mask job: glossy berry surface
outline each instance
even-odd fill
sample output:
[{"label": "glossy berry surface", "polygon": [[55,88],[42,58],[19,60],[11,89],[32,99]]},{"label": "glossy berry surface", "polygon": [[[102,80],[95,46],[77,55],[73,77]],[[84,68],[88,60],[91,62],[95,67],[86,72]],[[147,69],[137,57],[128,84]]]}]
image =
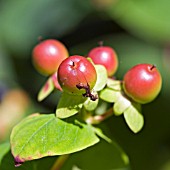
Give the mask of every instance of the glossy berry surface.
[{"label": "glossy berry surface", "polygon": [[32,55],[33,63],[36,69],[42,74],[46,75],[50,75],[56,72],[57,71],[59,66],[62,61],[68,57],[68,52],[66,48],[60,41],[52,39],[48,39],[41,42],[37,45],[35,47],[33,50]]},{"label": "glossy berry surface", "polygon": [[138,64],[130,69],[125,75],[123,80],[123,86],[125,93],[135,101],[142,104],[148,103],[154,100],[159,93],[161,89],[162,84],[162,80],[161,75],[158,70],[154,65],[148,64]]},{"label": "glossy berry surface", "polygon": [[84,57],[77,55],[73,55],[75,56],[71,56],[63,61],[60,65],[58,71],[58,76],[59,82],[64,92],[65,91],[76,95],[80,95],[85,93],[87,89],[83,88],[79,88],[80,86],[83,87],[88,87],[89,85],[90,90],[93,88],[96,82],[97,78],[97,74],[93,64]]},{"label": "glossy berry surface", "polygon": [[117,71],[118,65],[118,60],[117,55],[113,48],[106,46],[101,46],[94,48],[89,52],[88,57],[90,57],[95,64],[99,64],[105,66],[106,69],[109,77],[113,76],[116,71]]}]

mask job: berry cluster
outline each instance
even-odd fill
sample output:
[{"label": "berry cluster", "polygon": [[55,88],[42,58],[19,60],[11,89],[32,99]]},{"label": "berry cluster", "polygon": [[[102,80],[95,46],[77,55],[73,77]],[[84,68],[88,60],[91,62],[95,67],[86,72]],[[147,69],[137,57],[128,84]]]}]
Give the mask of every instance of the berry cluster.
[{"label": "berry cluster", "polygon": [[[109,103],[113,103],[113,112],[118,115],[123,113],[127,113],[128,108],[133,109],[135,105],[144,104],[148,103],[154,100],[160,92],[162,84],[162,80],[161,75],[155,65],[151,64],[144,63],[136,65],[126,72],[124,76],[123,80],[116,80],[113,77],[116,72],[118,68],[118,59],[117,55],[115,51],[112,47],[106,46],[101,45],[90,50],[86,58],[85,57],[78,55],[69,56],[67,48],[60,42],[56,40],[49,39],[41,42],[33,49],[33,62],[36,69],[42,74],[50,76],[46,83],[40,91],[38,99],[40,101],[47,97],[52,91],[55,88],[69,95],[78,96],[83,96],[83,98],[89,98],[92,102],[101,99]],[[105,80],[102,76],[102,73],[106,77]],[[98,68],[102,67],[102,71]],[[94,108],[98,108],[97,104]],[[133,111],[129,111],[130,114]]]},{"label": "berry cluster", "polygon": [[[58,71],[58,76],[59,82],[63,90],[76,95],[81,94],[83,89],[85,90],[85,97],[91,96],[93,98],[90,91],[94,86],[96,82],[97,76],[95,68],[91,62],[87,58],[77,55],[72,56],[68,58],[68,51],[66,47],[60,42],[56,40],[50,40],[46,40],[38,44],[33,50],[33,62],[37,70],[41,73],[46,75],[50,75],[54,74]],[[160,91],[162,82],[161,76],[159,72],[155,66],[150,64],[138,64],[129,70],[125,75],[123,81],[123,87],[126,94],[135,101],[142,104],[150,102],[157,96]],[[88,55],[92,60],[94,64],[98,64],[103,65],[106,69],[109,78],[114,75],[118,67],[118,59],[116,53],[113,48],[106,46],[101,46],[93,48]]]}]

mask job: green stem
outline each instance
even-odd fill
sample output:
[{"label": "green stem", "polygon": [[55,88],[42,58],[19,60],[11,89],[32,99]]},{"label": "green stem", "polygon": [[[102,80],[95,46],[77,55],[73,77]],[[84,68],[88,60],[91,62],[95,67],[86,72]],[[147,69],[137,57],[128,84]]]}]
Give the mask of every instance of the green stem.
[{"label": "green stem", "polygon": [[58,157],[51,169],[52,170],[60,170],[63,165],[68,158],[69,156],[69,154],[65,155],[62,155]]}]

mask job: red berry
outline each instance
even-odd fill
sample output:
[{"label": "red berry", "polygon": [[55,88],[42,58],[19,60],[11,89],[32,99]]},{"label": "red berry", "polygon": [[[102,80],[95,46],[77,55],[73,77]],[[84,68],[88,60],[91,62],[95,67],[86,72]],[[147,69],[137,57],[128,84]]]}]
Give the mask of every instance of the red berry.
[{"label": "red berry", "polygon": [[60,64],[64,59],[68,57],[68,52],[65,46],[59,41],[51,39],[47,40],[45,40],[41,42],[37,45],[35,47],[33,50],[32,56],[33,58],[33,62],[36,69],[42,74],[46,75],[50,75],[56,72],[57,71]]},{"label": "red berry", "polygon": [[161,89],[162,84],[162,80],[161,76],[159,72],[155,66],[150,64],[139,64],[133,67],[125,74],[124,79],[123,85],[125,93],[135,101],[142,104],[148,103],[154,100],[159,93]]},{"label": "red berry", "polygon": [[[74,55],[64,60],[60,65],[58,71],[58,76],[59,82],[63,90],[70,93],[78,95],[85,94],[86,97],[91,97],[87,95],[91,95],[89,90],[91,90],[94,86],[96,82],[97,78],[97,74],[95,69],[92,63],[84,57],[78,55]],[[87,92],[88,94],[85,93]]]},{"label": "red berry", "polygon": [[118,59],[116,53],[113,48],[106,46],[100,46],[95,48],[94,48],[89,52],[88,57],[90,57],[95,64],[99,64],[105,66],[106,69],[109,77],[113,76],[116,71],[118,67]]}]

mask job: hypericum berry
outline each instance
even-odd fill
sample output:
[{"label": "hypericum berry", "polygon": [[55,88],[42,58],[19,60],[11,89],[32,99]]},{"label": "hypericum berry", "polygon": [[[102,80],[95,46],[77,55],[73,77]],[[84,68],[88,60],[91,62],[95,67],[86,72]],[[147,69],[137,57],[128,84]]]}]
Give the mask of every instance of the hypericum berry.
[{"label": "hypericum berry", "polygon": [[125,75],[123,81],[123,86],[125,93],[135,101],[142,104],[148,103],[154,100],[159,93],[161,89],[162,84],[162,80],[160,72],[157,70],[156,66],[149,64],[138,64],[130,69]]},{"label": "hypericum berry", "polygon": [[37,45],[35,47],[33,50],[32,56],[33,60],[33,63],[36,69],[42,74],[46,75],[50,75],[56,72],[57,71],[60,64],[63,60],[67,58],[69,54],[68,55],[68,51],[66,48],[60,41],[52,39],[48,39],[41,42]]},{"label": "hypericum berry", "polygon": [[58,71],[58,79],[63,91],[77,95],[82,95],[83,93],[83,96],[92,98],[94,97],[90,97],[91,93],[90,91],[94,86],[96,82],[97,78],[97,74],[95,69],[92,63],[84,57],[77,55],[73,55],[75,56],[71,56],[63,61],[60,65]]},{"label": "hypericum berry", "polygon": [[107,71],[107,73],[109,77],[113,76],[116,71],[117,71],[118,65],[118,60],[117,55],[113,48],[112,48],[108,46],[99,46],[94,48],[89,52],[88,57],[90,57],[95,64],[99,64],[105,66],[105,67]]}]

